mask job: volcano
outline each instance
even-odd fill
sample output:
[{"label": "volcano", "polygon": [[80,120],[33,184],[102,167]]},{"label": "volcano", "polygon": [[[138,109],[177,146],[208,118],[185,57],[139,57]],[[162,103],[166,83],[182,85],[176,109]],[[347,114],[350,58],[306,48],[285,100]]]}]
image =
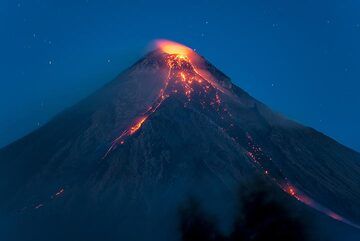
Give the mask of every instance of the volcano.
[{"label": "volcano", "polygon": [[[284,193],[293,201],[322,215],[358,229],[360,222],[360,154],[340,144],[316,130],[299,124],[276,113],[231,82],[230,78],[188,47],[168,41],[158,41],[156,48],[112,81],[85,99],[61,113],[37,130],[0,150],[0,198],[1,223],[6,224],[2,235],[12,240],[56,240],[54,234],[73,235],[87,235],[95,240],[109,239],[114,233],[123,240],[175,240],[176,224],[176,208],[187,195],[197,195],[207,200],[209,206],[219,210],[219,197],[229,196],[238,185],[256,176],[262,176]],[[80,231],[80,223],[84,231]]]}]

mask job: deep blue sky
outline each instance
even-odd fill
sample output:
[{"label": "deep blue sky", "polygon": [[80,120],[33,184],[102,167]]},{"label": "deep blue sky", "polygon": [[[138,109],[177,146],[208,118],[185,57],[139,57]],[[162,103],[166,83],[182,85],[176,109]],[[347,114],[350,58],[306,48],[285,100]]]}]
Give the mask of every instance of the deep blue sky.
[{"label": "deep blue sky", "polygon": [[165,38],[177,41],[196,49],[220,69],[230,76],[234,82],[277,111],[306,125],[311,126],[329,135],[342,143],[360,151],[360,2],[356,0],[297,0],[197,1],[110,1],[106,0],[58,1],[34,0],[30,1],[2,0],[0,4],[0,71],[0,147],[39,127],[60,111],[74,103],[113,78],[143,54],[152,39]]}]

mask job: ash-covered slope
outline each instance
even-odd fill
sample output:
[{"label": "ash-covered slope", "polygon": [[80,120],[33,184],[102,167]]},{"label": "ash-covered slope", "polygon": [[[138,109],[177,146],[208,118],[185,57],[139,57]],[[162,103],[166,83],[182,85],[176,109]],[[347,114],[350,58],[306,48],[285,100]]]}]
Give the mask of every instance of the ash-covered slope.
[{"label": "ash-covered slope", "polygon": [[[169,218],[186,195],[196,193],[206,198],[221,196],[234,190],[238,184],[256,175],[261,175],[297,200],[331,217],[356,227],[360,220],[360,155],[311,128],[302,126],[275,113],[231,83],[230,79],[200,56],[185,47],[165,44],[159,49],[150,53],[107,85],[78,104],[60,114],[47,124],[29,135],[0,150],[0,206],[3,216],[22,220],[19,225],[16,221],[14,225],[23,226],[36,220],[40,223],[58,216],[58,222],[64,225],[71,219],[71,226],[88,219],[95,219],[90,223],[95,226],[103,225],[117,233],[126,240],[150,240],[144,233],[156,233],[157,238],[171,240],[169,233],[176,225]],[[155,222],[162,223],[161,228],[155,226]]]}]

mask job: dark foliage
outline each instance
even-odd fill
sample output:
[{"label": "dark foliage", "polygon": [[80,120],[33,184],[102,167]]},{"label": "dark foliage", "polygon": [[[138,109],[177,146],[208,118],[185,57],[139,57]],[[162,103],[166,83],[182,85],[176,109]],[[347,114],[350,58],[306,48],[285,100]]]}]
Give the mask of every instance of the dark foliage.
[{"label": "dark foliage", "polygon": [[302,220],[293,216],[286,206],[266,189],[256,189],[256,190],[240,196],[238,205],[239,209],[235,211],[238,215],[234,223],[233,231],[227,236],[221,233],[215,219],[203,211],[200,204],[196,200],[191,199],[180,208],[180,229],[183,241],[273,241],[303,241],[308,240],[305,226]]},{"label": "dark foliage", "polygon": [[220,241],[225,240],[218,229],[216,224],[216,220],[212,217],[206,214],[201,208],[199,203],[194,199],[189,199],[180,209],[180,227],[182,238],[182,240],[187,241]]},{"label": "dark foliage", "polygon": [[241,204],[242,206],[241,211],[242,215],[235,221],[233,233],[231,235],[231,240],[239,240],[266,241],[273,240],[302,241],[307,240],[305,233],[305,226],[299,218],[295,218],[285,206],[279,201],[271,197],[270,193],[264,190],[259,190],[241,198]]}]

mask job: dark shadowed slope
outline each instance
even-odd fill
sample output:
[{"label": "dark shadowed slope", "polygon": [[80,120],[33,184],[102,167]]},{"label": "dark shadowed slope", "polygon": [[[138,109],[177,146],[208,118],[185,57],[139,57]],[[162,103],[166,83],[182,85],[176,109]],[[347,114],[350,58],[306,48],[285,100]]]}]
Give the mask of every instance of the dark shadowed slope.
[{"label": "dark shadowed slope", "polygon": [[[218,197],[231,192],[239,184],[256,175],[265,175],[267,179],[297,200],[333,218],[356,227],[360,222],[360,154],[336,142],[330,138],[310,128],[302,126],[275,113],[231,83],[230,79],[201,57],[187,49],[166,48],[162,47],[146,56],[107,85],[76,105],[60,114],[47,124],[34,132],[0,150],[0,205],[3,216],[18,220],[15,225],[26,226],[27,220],[51,220],[54,216],[63,226],[69,224],[66,220],[70,219],[75,223],[89,221],[91,225],[118,234],[126,240],[151,240],[146,234],[150,232],[159,239],[170,240],[169,235],[176,225],[169,219],[175,212],[177,206],[187,194],[195,192],[202,196]],[[160,230],[154,230],[153,222],[164,223]]]}]

